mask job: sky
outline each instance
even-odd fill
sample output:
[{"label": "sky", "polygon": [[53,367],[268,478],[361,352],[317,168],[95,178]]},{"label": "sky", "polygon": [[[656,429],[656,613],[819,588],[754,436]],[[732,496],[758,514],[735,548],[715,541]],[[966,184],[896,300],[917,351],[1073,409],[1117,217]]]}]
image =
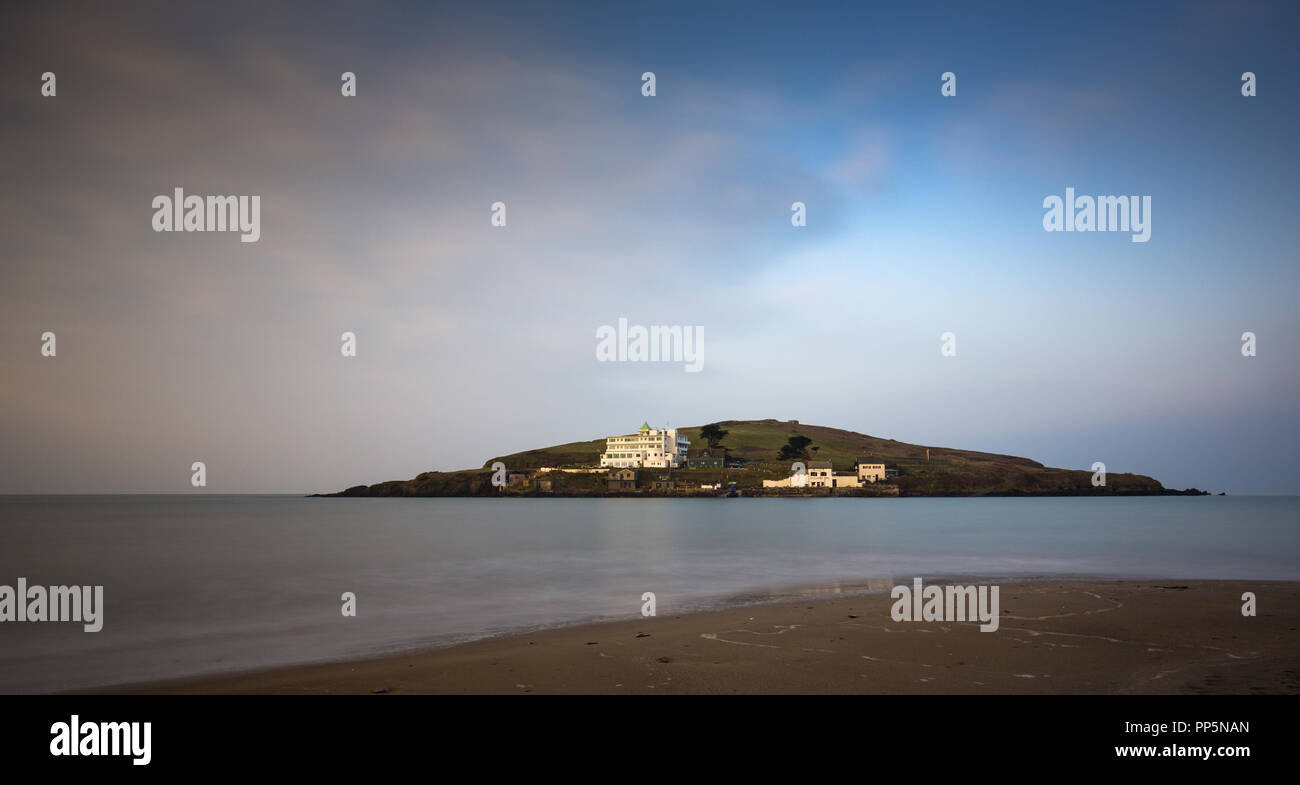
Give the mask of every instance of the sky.
[{"label": "sky", "polygon": [[[193,461],[207,465],[207,492],[318,492],[470,466],[519,450],[630,432],[642,422],[689,426],[730,419],[794,419],[913,443],[1022,455],[1052,466],[1147,474],[1170,486],[1242,493],[1300,493],[1300,318],[1297,314],[1300,10],[1292,3],[1047,4],[531,3],[280,3],[7,3],[0,12],[0,493],[190,492]],[[260,196],[260,240],[243,244],[233,232],[155,232],[153,199],[180,187],[188,194]],[[1043,200],[1075,193],[1151,197],[1151,239],[1135,244],[1128,233],[1045,232]],[[704,353],[699,373],[673,362],[599,362],[596,331],[623,318],[633,325],[702,328]],[[342,356],[341,333],[356,334],[356,357]],[[341,73],[356,74],[356,96],[342,96]],[[1256,96],[1242,96],[1242,72],[1256,74]],[[1243,332],[1256,334],[1256,356],[1242,356]],[[792,226],[792,203],[806,205],[806,226]],[[956,95],[941,95],[943,72],[955,73]],[[44,332],[56,333],[56,356],[43,356]],[[42,96],[43,73],[55,73],[56,95]],[[505,226],[493,226],[493,203],[505,203]],[[655,73],[655,95],[643,95],[643,73]],[[946,332],[955,335],[955,357],[941,353]]]}]

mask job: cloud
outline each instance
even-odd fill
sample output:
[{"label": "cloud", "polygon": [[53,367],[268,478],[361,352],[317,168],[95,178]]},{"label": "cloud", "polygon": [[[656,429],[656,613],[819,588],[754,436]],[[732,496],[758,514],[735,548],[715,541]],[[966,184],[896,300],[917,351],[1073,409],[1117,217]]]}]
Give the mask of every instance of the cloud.
[{"label": "cloud", "polygon": [[879,127],[860,130],[842,156],[829,168],[828,175],[837,182],[855,192],[859,193],[872,191],[878,188],[888,175],[893,158],[891,141],[888,133]]}]

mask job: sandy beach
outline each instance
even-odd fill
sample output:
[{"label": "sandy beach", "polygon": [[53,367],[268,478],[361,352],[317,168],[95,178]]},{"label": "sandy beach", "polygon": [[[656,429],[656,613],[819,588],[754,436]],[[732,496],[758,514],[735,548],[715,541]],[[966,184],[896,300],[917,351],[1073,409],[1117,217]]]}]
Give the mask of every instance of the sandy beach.
[{"label": "sandy beach", "polygon": [[[1300,693],[1300,582],[1150,581],[1002,583],[999,629],[983,633],[975,622],[897,622],[891,619],[889,594],[823,597],[676,616],[664,615],[489,639],[448,648],[353,661],[308,665],[116,688],[112,692],[195,694],[242,693],[319,694],[749,694],[792,693],[843,694]],[[1256,593],[1257,616],[1242,616],[1242,593]]]}]

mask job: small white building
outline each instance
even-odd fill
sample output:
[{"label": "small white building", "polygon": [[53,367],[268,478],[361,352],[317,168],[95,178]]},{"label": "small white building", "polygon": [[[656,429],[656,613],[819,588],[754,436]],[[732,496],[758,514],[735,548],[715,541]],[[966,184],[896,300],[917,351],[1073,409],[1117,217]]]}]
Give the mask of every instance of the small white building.
[{"label": "small white building", "polygon": [[882,463],[876,463],[859,460],[854,464],[859,482],[862,483],[884,481],[886,477],[885,465]]},{"label": "small white building", "polygon": [[807,466],[807,474],[808,480],[807,485],[810,487],[835,487],[833,464],[829,461],[812,461]]},{"label": "small white building", "polygon": [[690,441],[675,428],[659,429],[651,428],[646,422],[633,434],[606,437],[606,449],[600,459],[600,467],[616,467],[679,468],[685,464]]},{"label": "small white building", "polygon": [[858,461],[854,466],[856,473],[835,472],[832,463],[828,461],[809,462],[804,476],[793,474],[789,477],[779,480],[763,480],[763,488],[792,487],[831,488],[854,488],[861,487],[869,482],[883,481],[885,477],[884,463],[869,463]]}]

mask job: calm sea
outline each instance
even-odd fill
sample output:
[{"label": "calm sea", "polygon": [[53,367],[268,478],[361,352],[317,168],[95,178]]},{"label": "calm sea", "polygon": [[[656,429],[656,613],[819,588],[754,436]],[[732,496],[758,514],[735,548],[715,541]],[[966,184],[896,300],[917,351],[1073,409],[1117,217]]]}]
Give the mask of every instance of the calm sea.
[{"label": "calm sea", "polygon": [[[0,623],[0,692],[38,692],[349,657],[459,642],[503,633],[598,619],[639,617],[643,592],[655,592],[659,615],[815,592],[851,591],[921,577],[1007,580],[1090,577],[1300,579],[1300,497],[1228,497],[977,499],[312,499],[291,496],[0,496],[0,584],[104,585],[103,631],[91,634],[70,623]],[[357,595],[357,617],[341,616],[343,592]]]}]

